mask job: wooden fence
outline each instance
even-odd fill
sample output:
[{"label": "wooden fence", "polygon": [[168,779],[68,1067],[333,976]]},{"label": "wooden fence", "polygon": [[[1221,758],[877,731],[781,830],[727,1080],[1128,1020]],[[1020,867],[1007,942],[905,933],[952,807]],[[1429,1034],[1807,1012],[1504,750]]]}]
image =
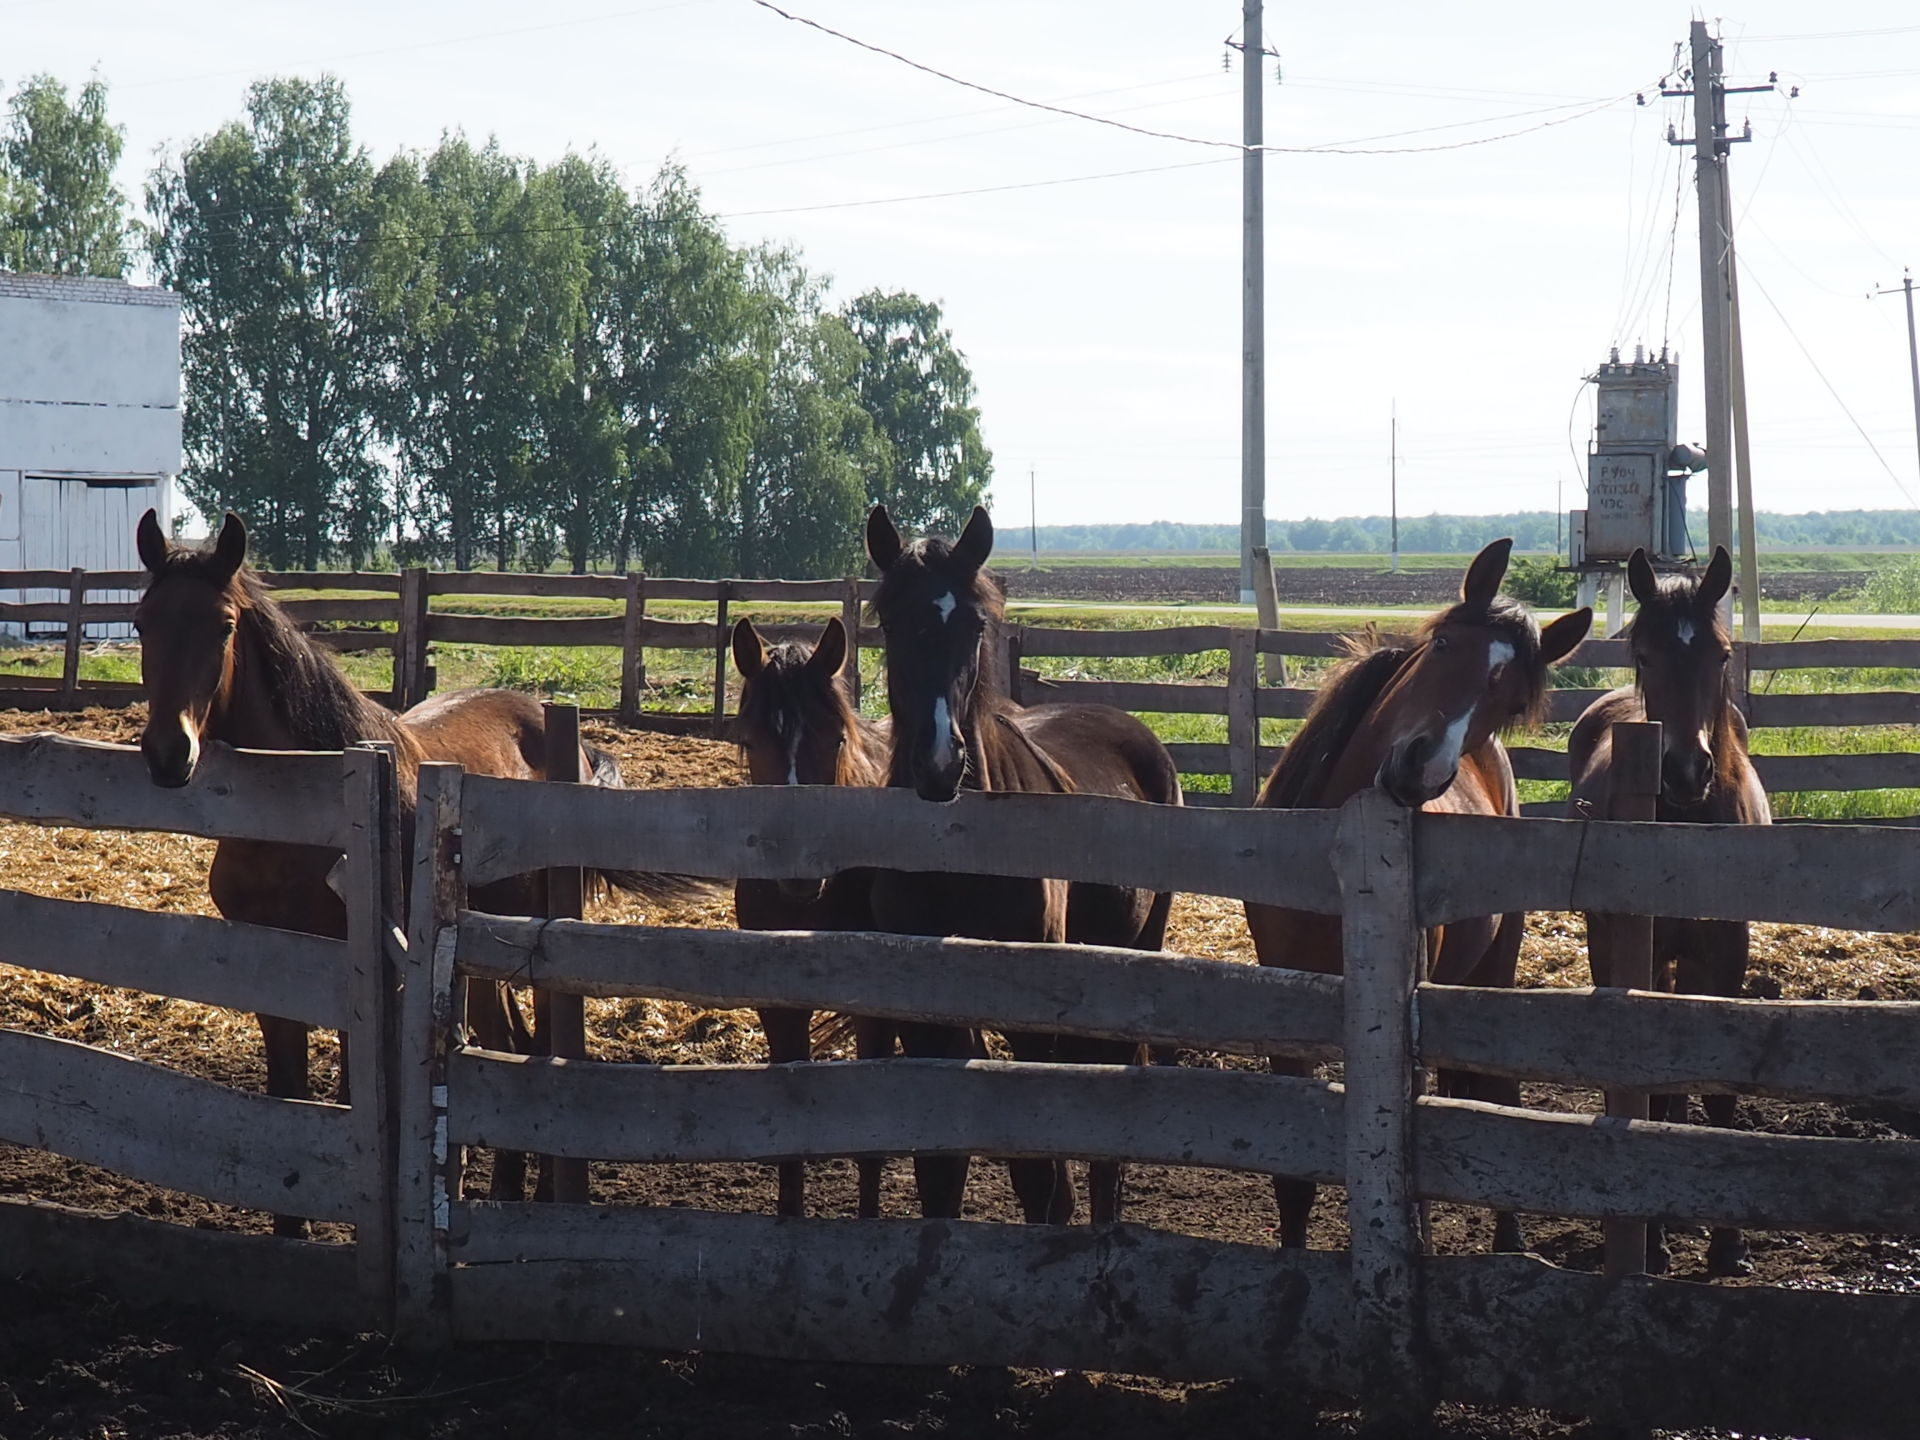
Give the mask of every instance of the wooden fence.
[{"label": "wooden fence", "polygon": [[[1492,1106],[1417,1094],[1414,1067],[1461,1067],[1569,1084],[1920,1104],[1920,1004],[1688,1000],[1620,991],[1476,991],[1419,984],[1426,925],[1532,907],[1920,929],[1920,833],[1853,828],[1687,827],[1410,815],[1370,792],[1338,812],[1163,808],[1087,796],[980,795],[932,806],[903,791],[771,788],[638,792],[468,777],[452,766],[422,767],[404,938],[392,930],[378,751],[326,757],[209,756],[216,771],[182,792],[151,789],[130,750],[41,739],[0,743],[0,795],[18,818],[321,843],[348,853],[349,938],[336,942],[13,895],[12,961],[351,1029],[354,1108],[272,1102],[45,1037],[0,1034],[12,1087],[0,1108],[0,1135],[239,1204],[353,1222],[352,1249],[0,1205],[9,1265],[105,1278],[198,1272],[198,1296],[304,1323],[392,1326],[411,1340],[577,1341],[859,1362],[1036,1366],[1259,1381],[1357,1394],[1389,1414],[1450,1400],[1603,1414],[1637,1423],[1905,1436],[1920,1424],[1920,1298],[1580,1275],[1528,1257],[1421,1254],[1417,1206],[1427,1199],[1605,1219],[1650,1215],[1799,1231],[1920,1232],[1920,1144],[1734,1132]],[[649,1164],[939,1152],[1078,1156],[1309,1177],[1347,1186],[1353,1245],[1347,1252],[1285,1252],[1134,1227],[1060,1229],[961,1222],[811,1220],[564,1204],[495,1206],[462,1197],[459,1159],[466,1144]],[[738,933],[494,916],[461,909],[463,887],[541,868],[663,868],[715,877],[802,878],[858,865],[1067,878],[1242,897],[1342,916],[1347,979],[1137,952],[890,936]],[[1230,1070],[905,1060],[779,1066],[659,1066],[509,1057],[461,1044],[461,978],[533,983],[554,996],[665,996],[709,1006],[776,1005],[1068,1033],[1258,1055],[1288,1051],[1344,1056],[1344,1085]]]},{"label": "wooden fence", "polygon": [[[624,576],[412,571],[393,573],[281,572],[264,575],[276,589],[379,592],[357,598],[290,598],[283,605],[337,651],[389,651],[394,657],[394,688],[375,697],[400,709],[424,699],[435,687],[432,644],[602,646],[620,650],[621,694],[611,714],[630,724],[722,734],[727,713],[730,608],[733,603],[835,603],[862,646],[878,646],[878,631],[859,627],[860,607],[872,592],[869,581],[701,580]],[[1301,719],[1313,700],[1312,687],[1287,684],[1286,659],[1335,657],[1346,636],[1330,633],[1194,625],[1150,630],[1099,630],[1012,626],[1005,632],[1010,690],[1023,703],[1063,700],[1108,704],[1135,712],[1225,716],[1226,740],[1170,745],[1182,774],[1227,777],[1227,791],[1192,793],[1194,804],[1250,804],[1279,747],[1259,744],[1260,721]],[[1920,668],[1920,640],[1821,641],[1736,645],[1733,674],[1737,700],[1753,728],[1920,725],[1920,691],[1771,694],[1769,673],[1806,668]],[[85,626],[126,622],[132,605],[87,603],[89,591],[122,591],[145,584],[142,572],[0,571],[0,588],[67,589],[67,601],[0,605],[0,622],[63,623],[66,647],[61,678],[0,677],[0,709],[127,704],[140,697],[139,686],[80,679],[79,664]],[[1920,752],[1756,756],[1760,778],[1770,792],[1920,788]],[[1045,679],[1025,664],[1029,659],[1175,657],[1219,652],[1227,656],[1224,684]],[[646,649],[702,651],[712,658],[710,701],[701,713],[646,708]],[[621,603],[622,614],[594,617],[464,615],[431,610],[435,595],[475,597],[573,597]],[[1516,775],[1523,780],[1566,780],[1564,753],[1521,743],[1511,749]],[[1574,666],[1624,670],[1631,665],[1626,640],[1586,641],[1567,662]],[[671,621],[647,616],[650,600],[713,603],[716,621]],[[1571,688],[1551,692],[1548,719],[1571,722],[1602,691]],[[815,633],[811,626],[769,626],[773,638]],[[1529,806],[1532,813],[1559,813],[1558,804]]]}]

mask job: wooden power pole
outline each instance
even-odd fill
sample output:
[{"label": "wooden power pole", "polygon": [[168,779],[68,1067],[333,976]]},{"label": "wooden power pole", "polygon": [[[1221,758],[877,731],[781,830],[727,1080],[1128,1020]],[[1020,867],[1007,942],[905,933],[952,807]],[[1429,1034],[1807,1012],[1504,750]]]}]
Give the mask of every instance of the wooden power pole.
[{"label": "wooden power pole", "polygon": [[[1731,144],[1751,139],[1749,134],[1730,135],[1724,98],[1729,94],[1772,90],[1772,84],[1729,88],[1724,84],[1721,42],[1701,19],[1690,25],[1691,88],[1662,90],[1666,96],[1692,96],[1695,132],[1690,142],[1669,131],[1669,144],[1692,144],[1695,152],[1699,237],[1708,494],[1708,548],[1722,547],[1741,556],[1741,591],[1749,639],[1758,639],[1757,557],[1753,554],[1752,500],[1745,439],[1744,367],[1738,352],[1737,285],[1727,164]],[[1739,470],[1742,545],[1734,545],[1734,477]],[[1736,445],[1736,409],[1740,434]]]},{"label": "wooden power pole", "polygon": [[1264,265],[1263,136],[1263,72],[1262,0],[1243,0],[1242,60],[1243,64],[1243,225],[1242,513],[1241,534],[1240,600],[1243,604],[1256,602],[1254,549],[1266,547],[1264,422],[1265,418]]},{"label": "wooden power pole", "polygon": [[1909,270],[1904,272],[1902,285],[1897,289],[1883,289],[1874,293],[1881,295],[1904,293],[1909,341],[1910,363],[1915,419],[1915,432],[1916,446],[1920,449],[1920,342],[1916,341],[1915,319],[1912,276]]}]

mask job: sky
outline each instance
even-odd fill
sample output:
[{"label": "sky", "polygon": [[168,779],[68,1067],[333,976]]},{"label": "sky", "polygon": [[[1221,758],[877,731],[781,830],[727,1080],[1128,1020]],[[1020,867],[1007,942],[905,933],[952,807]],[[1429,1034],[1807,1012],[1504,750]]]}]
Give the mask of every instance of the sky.
[{"label": "sky", "polygon": [[[156,160],[241,114],[248,83],[271,74],[336,74],[349,88],[358,136],[378,161],[456,129],[541,160],[596,147],[638,184],[676,158],[736,241],[792,244],[843,298],[879,286],[935,298],[975,374],[999,523],[1025,525],[1032,491],[1040,523],[1236,520],[1239,507],[1241,184],[1238,150],[1186,142],[1240,139],[1242,62],[1222,68],[1240,6],[1191,0],[780,0],[780,7],[980,86],[1182,137],[1158,139],[989,97],[799,24],[749,0],[551,0],[536,9],[499,0],[334,0],[331,4],[0,0],[0,86],[46,70],[75,85],[97,69],[128,137],[122,184],[137,197]],[[1668,124],[1691,135],[1690,102],[1659,98],[1691,15],[1640,0],[1590,7],[1382,0],[1370,7],[1269,5],[1264,87],[1268,145],[1405,151],[1391,154],[1284,153],[1267,155],[1268,515],[1281,519],[1387,511],[1390,416],[1397,415],[1401,513],[1487,513],[1580,506],[1593,370],[1614,346],[1672,347],[1682,363],[1682,438],[1701,439],[1699,285],[1690,149],[1666,144]],[[1754,135],[1731,158],[1758,509],[1778,511],[1915,506],[1920,488],[1902,298],[1866,298],[1920,262],[1920,16],[1903,0],[1851,4],[1760,3],[1720,19],[1730,85],[1780,80],[1776,93],[1729,96],[1729,117]]]}]

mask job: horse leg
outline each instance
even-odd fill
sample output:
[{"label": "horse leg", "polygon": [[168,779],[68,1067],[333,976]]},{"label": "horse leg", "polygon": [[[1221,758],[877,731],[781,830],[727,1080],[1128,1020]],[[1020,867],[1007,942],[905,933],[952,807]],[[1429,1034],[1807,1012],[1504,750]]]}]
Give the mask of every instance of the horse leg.
[{"label": "horse leg", "polygon": [[[914,1155],[916,1189],[923,1219],[958,1219],[961,1213],[970,1157],[965,1155]],[[900,1024],[899,1035],[903,1054],[916,1058],[971,1059],[972,1055],[971,1033],[957,1027],[916,1023]]]},{"label": "horse leg", "polygon": [[[854,1023],[856,1057],[863,1060],[892,1058],[896,1034],[894,1022],[857,1016]],[[858,1214],[860,1218],[877,1218],[880,1214],[880,1193],[885,1161],[881,1156],[864,1156],[856,1161],[858,1180]]]},{"label": "horse leg", "polygon": [[[1275,1175],[1272,1182],[1279,1219],[1279,1241],[1283,1248],[1306,1248],[1308,1244],[1308,1223],[1317,1192],[1316,1181]],[[1283,1056],[1269,1056],[1269,1068],[1273,1074],[1305,1077],[1312,1074],[1313,1066],[1309,1061]]]},{"label": "horse leg", "polygon": [[[1511,911],[1501,916],[1450,924],[1444,928],[1433,968],[1434,982],[1510,989],[1515,985],[1519,952],[1524,938],[1525,914]],[[1521,1088],[1517,1079],[1473,1073],[1443,1073],[1438,1077],[1441,1092],[1508,1107],[1521,1105]],[[1526,1243],[1522,1220],[1510,1211],[1493,1212],[1493,1250],[1498,1253],[1525,1253]]]},{"label": "horse leg", "polygon": [[[1695,922],[1688,933],[1691,943],[1678,962],[1675,987],[1682,993],[1738,998],[1744,989],[1750,951],[1750,928],[1745,922]],[[1707,1259],[1708,1275],[1715,1277],[1737,1277],[1750,1275],[1753,1269],[1749,1247],[1738,1227],[1716,1226],[1710,1229]],[[1737,1114],[1737,1096],[1724,1094],[1702,1096],[1707,1123],[1720,1128],[1732,1128]]]},{"label": "horse leg", "polygon": [[[270,1095],[285,1099],[305,1101],[310,1098],[309,1061],[309,1026],[298,1022],[262,1014],[256,1017],[262,1035],[267,1071],[267,1090]],[[275,1214],[274,1233],[282,1237],[305,1238],[310,1234],[309,1222],[303,1217]]]},{"label": "horse leg", "polygon": [[[1006,1161],[1011,1181],[1027,1223],[1065,1225],[1073,1221],[1076,1202],[1070,1173],[1064,1159],[1025,1158]],[[1030,1032],[1002,1032],[1017,1061],[1030,1063],[1060,1060],[1058,1037]]]},{"label": "horse leg", "polygon": [[[473,1041],[481,1048],[511,1054],[527,1054],[532,1052],[531,1034],[508,986],[494,982],[469,981],[468,988],[467,1018]],[[527,1155],[524,1151],[494,1150],[488,1194],[489,1201],[520,1203],[526,1196]]]},{"label": "horse leg", "polygon": [[[803,1062],[810,1059],[811,1011],[782,1008],[757,1011],[768,1043],[769,1063],[775,1065]],[[788,1160],[777,1163],[778,1193],[776,1213],[782,1216],[803,1216],[805,1212],[805,1162],[797,1160]]]}]

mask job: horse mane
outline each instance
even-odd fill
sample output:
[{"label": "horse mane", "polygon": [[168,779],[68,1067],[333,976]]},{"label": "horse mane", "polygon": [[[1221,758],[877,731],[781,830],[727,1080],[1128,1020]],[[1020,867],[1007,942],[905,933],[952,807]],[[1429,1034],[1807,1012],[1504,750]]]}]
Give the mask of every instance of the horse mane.
[{"label": "horse mane", "polygon": [[1286,746],[1280,760],[1262,788],[1255,805],[1264,808],[1310,808],[1315,806],[1335,761],[1348,745],[1362,720],[1388,684],[1416,652],[1417,647],[1388,645],[1372,627],[1361,635],[1348,637],[1341,642],[1348,656],[1322,682],[1301,728]]},{"label": "horse mane", "polygon": [[1268,808],[1312,808],[1316,805],[1336,762],[1375,703],[1395,677],[1427,646],[1441,626],[1467,624],[1493,628],[1514,648],[1514,662],[1528,683],[1521,708],[1501,728],[1536,723],[1544,710],[1547,691],[1545,669],[1540,662],[1540,634],[1537,621],[1520,601],[1498,594],[1489,603],[1459,602],[1427,618],[1413,634],[1414,644],[1390,644],[1374,626],[1341,642],[1347,658],[1323,681],[1303,723],[1260,791],[1255,805]]},{"label": "horse mane", "polygon": [[762,671],[744,686],[733,732],[734,742],[744,750],[747,737],[755,732],[783,735],[786,717],[796,712],[822,719],[845,735],[848,742],[840,747],[834,784],[841,786],[874,787],[884,785],[886,777],[885,747],[880,740],[877,726],[857,713],[844,673],[834,675],[824,688],[807,671],[812,648],[786,640],[768,647]]}]

